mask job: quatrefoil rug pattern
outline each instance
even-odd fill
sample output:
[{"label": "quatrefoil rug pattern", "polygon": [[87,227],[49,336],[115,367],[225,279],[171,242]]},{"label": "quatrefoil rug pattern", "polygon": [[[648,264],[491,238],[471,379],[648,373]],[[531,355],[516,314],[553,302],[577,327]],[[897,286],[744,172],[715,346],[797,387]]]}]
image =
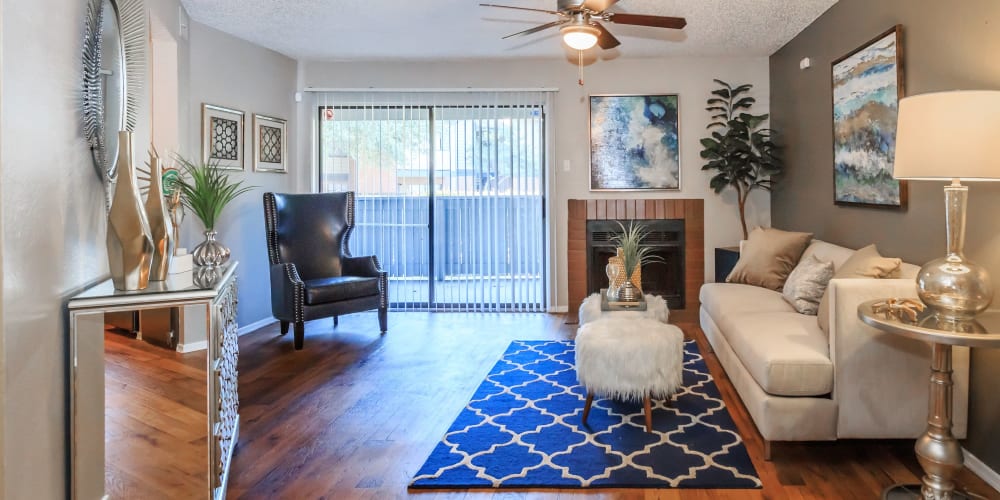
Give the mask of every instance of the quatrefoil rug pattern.
[{"label": "quatrefoil rug pattern", "polygon": [[715,384],[693,340],[685,343],[683,387],[669,402],[654,401],[653,433],[645,432],[642,405],[596,398],[585,427],[581,421],[586,391],[576,382],[573,341],[514,341],[411,482],[413,488],[588,488],[601,487],[680,488],[761,488],[761,482]]}]

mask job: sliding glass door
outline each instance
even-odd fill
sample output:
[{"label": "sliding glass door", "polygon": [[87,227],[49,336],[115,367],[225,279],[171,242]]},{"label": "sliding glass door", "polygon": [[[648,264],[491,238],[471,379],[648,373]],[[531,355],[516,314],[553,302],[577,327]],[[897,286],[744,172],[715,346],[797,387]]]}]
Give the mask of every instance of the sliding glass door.
[{"label": "sliding glass door", "polygon": [[545,115],[541,105],[392,105],[384,104],[342,105],[325,103],[319,106],[320,191],[354,190],[357,194],[357,227],[350,244],[355,255],[376,254],[390,275],[390,299],[394,309],[510,311],[537,311],[545,309],[544,213]]}]

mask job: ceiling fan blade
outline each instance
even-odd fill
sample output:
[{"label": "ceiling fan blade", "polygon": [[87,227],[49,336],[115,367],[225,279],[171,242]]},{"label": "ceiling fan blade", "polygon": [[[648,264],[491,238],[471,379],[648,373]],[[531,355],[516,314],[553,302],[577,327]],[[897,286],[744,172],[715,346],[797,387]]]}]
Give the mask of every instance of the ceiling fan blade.
[{"label": "ceiling fan blade", "polygon": [[614,48],[620,45],[622,43],[601,24],[595,22],[592,24],[600,30],[597,43],[602,49],[606,50]]},{"label": "ceiling fan blade", "polygon": [[685,27],[687,23],[685,18],[633,14],[623,13],[606,13],[605,20],[619,24],[623,24],[665,28],[676,29],[681,29]]},{"label": "ceiling fan blade", "polygon": [[557,11],[540,9],[512,6],[486,3],[481,3],[480,6],[487,7],[502,8],[507,9],[527,11],[540,12],[558,15],[561,15],[561,13]]},{"label": "ceiling fan blade", "polygon": [[506,39],[517,36],[521,36],[531,34],[563,24],[565,24],[568,20],[559,20],[553,22],[534,27],[526,30],[515,33],[502,37],[502,39]]},{"label": "ceiling fan blade", "polygon": [[602,12],[606,10],[618,2],[620,0],[586,0],[584,3],[584,7],[596,13]]}]

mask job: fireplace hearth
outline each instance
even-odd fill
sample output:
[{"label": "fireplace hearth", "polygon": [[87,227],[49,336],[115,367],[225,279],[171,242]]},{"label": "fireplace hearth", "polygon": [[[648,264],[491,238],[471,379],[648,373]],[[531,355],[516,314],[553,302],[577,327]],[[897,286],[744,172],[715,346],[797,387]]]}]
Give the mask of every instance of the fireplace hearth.
[{"label": "fireplace hearth", "polygon": [[[662,261],[648,264],[643,267],[642,278],[642,288],[644,293],[658,295],[665,299],[672,310],[685,309],[685,230],[684,219],[646,219],[634,221],[644,225],[648,234],[642,241],[642,245],[651,248],[651,254],[661,257]],[[609,284],[605,269],[609,258],[615,255],[617,246],[612,240],[622,232],[617,220],[588,220],[586,224],[586,241],[587,285],[588,293],[596,293]],[[629,221],[621,221],[627,225]]]}]

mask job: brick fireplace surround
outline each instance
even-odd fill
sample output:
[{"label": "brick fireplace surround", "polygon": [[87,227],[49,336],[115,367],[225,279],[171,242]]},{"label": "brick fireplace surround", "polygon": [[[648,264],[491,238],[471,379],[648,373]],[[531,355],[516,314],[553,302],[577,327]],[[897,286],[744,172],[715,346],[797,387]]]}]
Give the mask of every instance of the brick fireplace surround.
[{"label": "brick fireplace surround", "polygon": [[680,219],[685,221],[685,310],[671,311],[671,322],[696,320],[699,308],[698,295],[704,280],[705,269],[704,246],[704,199],[616,199],[582,200],[569,199],[568,204],[568,295],[569,305],[567,323],[577,323],[579,306],[587,294],[586,248],[587,243],[586,228],[588,220],[669,219]]}]

